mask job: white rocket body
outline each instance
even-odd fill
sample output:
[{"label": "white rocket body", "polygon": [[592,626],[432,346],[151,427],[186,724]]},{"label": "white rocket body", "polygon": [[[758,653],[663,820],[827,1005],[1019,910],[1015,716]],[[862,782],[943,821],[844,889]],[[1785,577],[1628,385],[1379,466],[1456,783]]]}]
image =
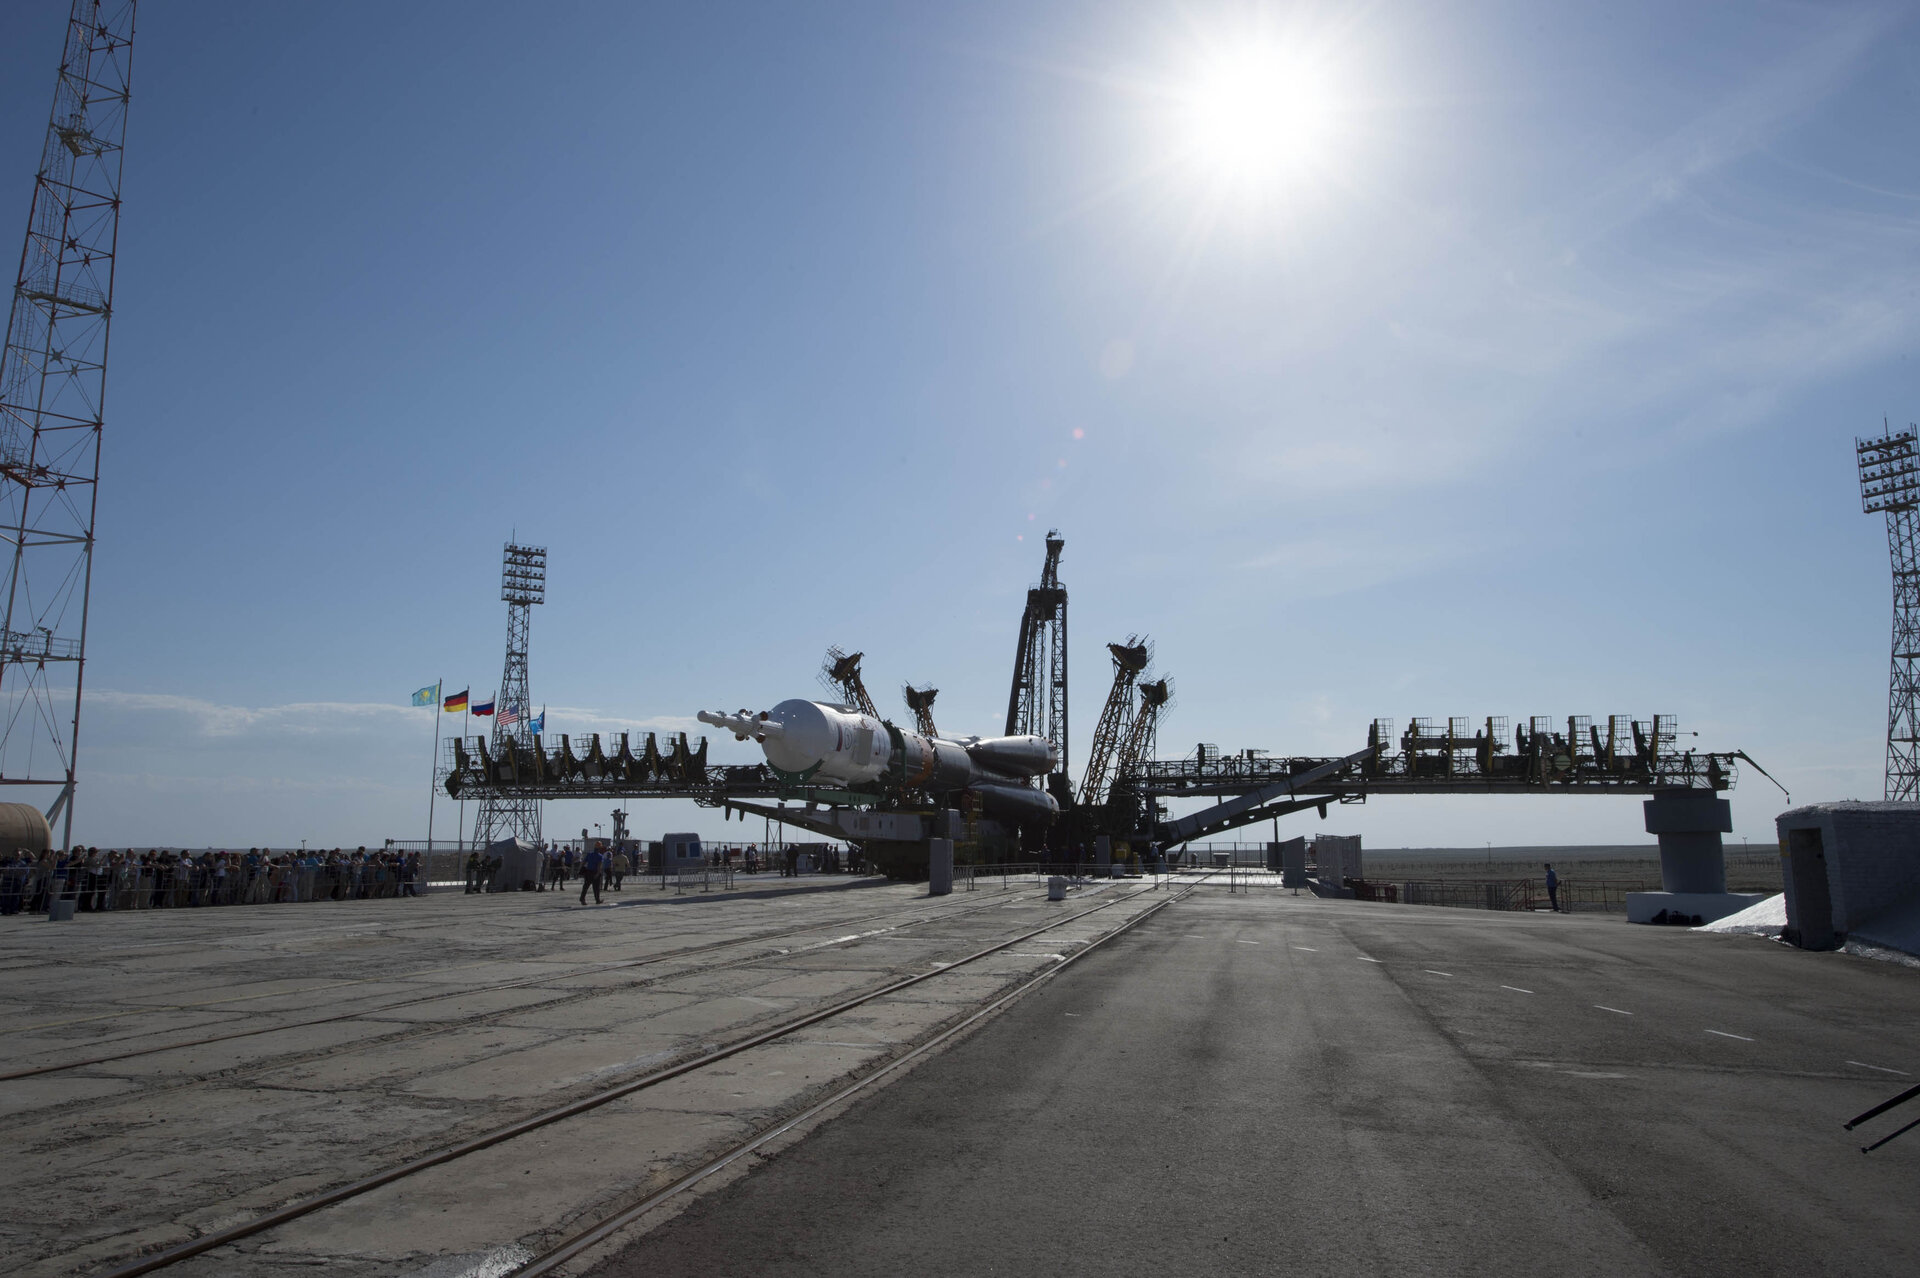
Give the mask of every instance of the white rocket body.
[{"label": "white rocket body", "polygon": [[1050,816],[1059,810],[1054,798],[1029,782],[1054,768],[1058,752],[1051,743],[1037,736],[948,739],[905,731],[846,707],[792,698],[758,714],[698,712],[699,720],[760,742],[769,763],[781,771],[819,781],[859,784],[886,781],[936,793],[974,789],[989,805],[1027,819]]}]

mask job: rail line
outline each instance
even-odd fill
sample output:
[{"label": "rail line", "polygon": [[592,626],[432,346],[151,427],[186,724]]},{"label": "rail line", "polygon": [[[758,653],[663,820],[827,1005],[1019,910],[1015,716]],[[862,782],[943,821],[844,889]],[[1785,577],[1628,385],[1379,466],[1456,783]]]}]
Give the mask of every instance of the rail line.
[{"label": "rail line", "polygon": [[[926,908],[920,906],[818,922],[813,924],[682,948],[632,959],[614,960],[492,984],[422,995],[371,1008],[217,1034],[0,1073],[0,1082],[39,1076],[165,1052],[215,1044],[255,1036],[352,1020],[437,1001],[561,981],[582,975],[635,968],[743,945],[760,944],[812,932],[858,925]],[[961,917],[998,906],[998,899],[974,907],[918,916],[884,930],[896,930],[926,922]],[[460,1028],[482,1018],[467,1018],[425,1030],[430,1033]],[[176,1005],[162,1005],[115,1014],[136,1015],[143,1011],[177,1010]],[[607,987],[578,997],[594,997],[614,993],[625,987]],[[429,971],[444,972],[494,961],[486,959],[480,963],[455,965]],[[391,976],[366,979],[391,981]]]},{"label": "rail line", "polygon": [[983,1006],[963,1020],[837,1089],[834,1093],[796,1115],[773,1124],[654,1193],[573,1234],[507,1274],[505,1278],[541,1278],[645,1216],[649,1212],[766,1145],[852,1097],[860,1091],[946,1043],[1045,982],[1092,951],[1192,893],[1199,886],[1196,882],[1135,916]]},{"label": "rail line", "polygon": [[[924,973],[902,978],[624,1083],[613,1085],[564,1105],[516,1121],[206,1235],[109,1271],[101,1278],[136,1278],[314,1213],[431,1168],[449,1163],[751,1050],[898,991],[943,976],[1067,924],[1158,890],[1144,887],[1059,918]],[[1192,886],[1148,909],[1079,952],[1084,952],[1192,892]],[[896,1059],[897,1065],[955,1032],[959,1027]],[[973,1024],[988,1010],[1002,1006],[1011,999],[1005,995],[961,1024]],[[1052,965],[1042,977],[1071,962],[1071,958]],[[718,1169],[709,1165],[692,1175],[694,1178]],[[1033,979],[1019,986],[1021,992],[1039,982]],[[678,1189],[696,1182],[684,1177]],[[773,1134],[754,1138],[762,1144]]]}]

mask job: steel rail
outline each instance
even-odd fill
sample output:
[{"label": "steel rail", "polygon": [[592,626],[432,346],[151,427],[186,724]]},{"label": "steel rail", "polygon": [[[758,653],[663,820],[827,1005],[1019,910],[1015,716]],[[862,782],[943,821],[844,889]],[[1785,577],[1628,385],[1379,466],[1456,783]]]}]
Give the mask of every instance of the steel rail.
[{"label": "steel rail", "polygon": [[407,1177],[601,1107],[613,1101],[730,1058],[900,990],[946,974],[1089,915],[1159,889],[1143,888],[1050,922],[922,974],[907,977],[679,1063],[417,1157],[400,1164],[106,1272],[100,1278],[136,1278],[364,1194]]},{"label": "steel rail", "polygon": [[1066,967],[1170,905],[1186,898],[1199,887],[1197,882],[1135,916],[930,1039],[846,1085],[799,1114],[778,1123],[715,1158],[662,1189],[579,1232],[519,1268],[509,1271],[506,1278],[540,1278],[636,1221],[660,1205],[844,1101],[860,1091],[961,1034],[1058,974]]},{"label": "steel rail", "polygon": [[[742,945],[761,943],[808,932],[852,926],[908,911],[891,910],[680,949],[628,960],[617,960],[498,983],[429,994],[369,1008],[299,1021],[292,1021],[92,1057],[0,1073],[0,1083],[165,1052],[215,1044],[265,1034],[353,1020],[434,1001],[561,981],[585,974],[634,968]],[[952,916],[938,913],[908,920],[887,931]],[[483,966],[494,959],[432,971],[457,970],[462,967]],[[472,1022],[471,1018],[434,1028],[453,1029]],[[617,991],[618,986],[589,992],[589,997]],[[992,904],[981,904],[963,913],[993,908]],[[171,1010],[164,1006],[144,1010]],[[392,978],[365,978],[370,981]]]}]

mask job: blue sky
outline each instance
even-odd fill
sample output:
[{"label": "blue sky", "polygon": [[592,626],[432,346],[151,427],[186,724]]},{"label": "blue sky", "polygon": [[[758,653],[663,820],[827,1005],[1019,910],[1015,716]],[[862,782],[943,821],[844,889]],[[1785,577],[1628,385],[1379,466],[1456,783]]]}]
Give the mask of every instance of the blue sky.
[{"label": "blue sky", "polygon": [[[1889,587],[1883,526],[1859,512],[1852,437],[1914,417],[1920,159],[1910,147],[1920,49],[1912,6],[1448,3],[1272,6],[1028,1],[963,5],[503,5],[147,6],[137,40],[76,838],[104,843],[362,843],[423,834],[430,723],[405,698],[436,677],[491,692],[501,664],[500,545],[512,534],[550,548],[549,602],[534,615],[532,685],[556,732],[693,726],[692,713],[809,695],[826,644],[862,649],[884,710],[904,679],[938,683],[943,727],[990,732],[1002,717],[1019,610],[1049,526],[1063,530],[1074,642],[1076,771],[1107,679],[1103,642],[1145,632],[1179,687],[1162,754],[1202,741],[1295,754],[1358,749],[1372,716],[1675,713],[1703,748],[1747,748],[1805,801],[1880,794]],[[1190,163],[1188,92],[1213,57],[1248,44],[1284,49],[1317,76],[1312,148],[1257,188]],[[1381,845],[1641,841],[1636,801],[1545,799],[1375,801],[1325,825]],[[0,233],[23,230],[66,8],[52,0],[0,8]],[[1734,793],[1736,836],[1770,841],[1780,794],[1751,773]],[[637,813],[639,827],[723,830],[712,815],[663,805]],[[607,820],[597,806],[560,805],[550,829]]]}]

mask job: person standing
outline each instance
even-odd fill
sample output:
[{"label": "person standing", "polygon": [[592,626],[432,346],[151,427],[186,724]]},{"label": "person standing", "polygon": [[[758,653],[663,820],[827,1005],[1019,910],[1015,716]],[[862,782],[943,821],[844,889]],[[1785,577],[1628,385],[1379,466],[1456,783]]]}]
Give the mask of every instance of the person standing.
[{"label": "person standing", "polygon": [[602,844],[595,842],[585,854],[582,866],[583,874],[580,895],[580,904],[585,905],[587,892],[590,888],[594,895],[596,904],[602,903],[601,889],[606,857]]},{"label": "person standing", "polygon": [[1550,863],[1545,865],[1545,882],[1552,912],[1561,912],[1557,897],[1559,881],[1557,874]]},{"label": "person standing", "polygon": [[622,889],[624,877],[631,871],[632,867],[626,844],[618,844],[612,861],[612,890],[619,893]]}]

